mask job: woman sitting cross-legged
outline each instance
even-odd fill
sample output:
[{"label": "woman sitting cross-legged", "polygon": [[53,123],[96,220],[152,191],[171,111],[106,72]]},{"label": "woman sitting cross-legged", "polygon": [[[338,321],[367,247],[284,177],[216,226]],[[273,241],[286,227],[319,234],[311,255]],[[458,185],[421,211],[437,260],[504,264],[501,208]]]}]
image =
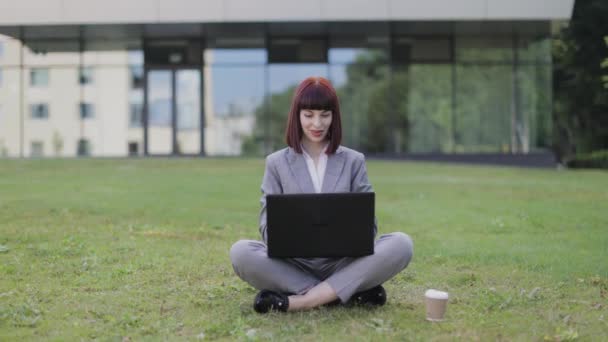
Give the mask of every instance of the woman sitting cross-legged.
[{"label": "woman sitting cross-legged", "polygon": [[[268,258],[265,242],[250,240],[240,240],[231,247],[230,256],[235,273],[242,279],[260,291],[254,299],[254,310],[262,314],[272,310],[281,312],[311,309],[325,304],[342,302],[357,305],[383,305],[386,301],[386,293],[382,284],[407,267],[413,255],[413,244],[409,235],[399,232],[380,236],[375,242],[374,254],[362,257],[326,258]],[[320,77],[309,77],[303,81],[295,91],[287,123],[286,138],[288,147],[270,154],[267,158],[261,189],[260,233],[266,242],[266,195],[273,194],[338,192],[372,192],[372,187],[368,180],[363,154],[340,145],[341,139],[341,115],[337,95],[329,81]],[[378,230],[374,223],[374,233]],[[324,177],[329,173],[333,177]]]}]

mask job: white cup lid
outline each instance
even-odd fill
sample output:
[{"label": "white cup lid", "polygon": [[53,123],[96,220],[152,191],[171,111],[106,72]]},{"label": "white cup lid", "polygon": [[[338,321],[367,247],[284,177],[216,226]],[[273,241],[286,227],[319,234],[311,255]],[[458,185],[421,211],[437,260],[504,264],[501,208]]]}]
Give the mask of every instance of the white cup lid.
[{"label": "white cup lid", "polygon": [[443,291],[439,291],[434,289],[430,289],[425,292],[425,296],[430,298],[439,299],[448,299],[448,293]]}]

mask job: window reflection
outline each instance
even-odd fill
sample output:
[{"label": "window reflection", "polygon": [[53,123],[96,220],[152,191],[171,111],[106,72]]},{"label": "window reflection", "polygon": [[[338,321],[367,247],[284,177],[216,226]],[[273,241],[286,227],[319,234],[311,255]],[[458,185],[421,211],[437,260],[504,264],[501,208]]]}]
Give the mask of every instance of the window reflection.
[{"label": "window reflection", "polygon": [[151,154],[167,154],[173,151],[172,137],[171,111],[172,101],[172,78],[171,71],[167,70],[153,70],[148,73],[148,123],[149,127],[148,134],[148,149]]},{"label": "window reflection", "polygon": [[208,155],[220,155],[261,154],[263,145],[259,138],[263,137],[264,120],[266,112],[266,108],[264,104],[265,75],[263,66],[216,66],[208,68],[207,79],[210,84],[206,109],[206,147]]},{"label": "window reflection", "polygon": [[47,87],[49,84],[49,69],[47,68],[32,68],[30,71],[30,86],[35,87]]},{"label": "window reflection", "polygon": [[516,128],[512,124],[516,121],[515,113],[512,109],[512,71],[510,65],[502,66],[459,65],[456,69],[457,84],[456,93],[456,106],[455,131],[456,139],[455,152],[490,152],[494,153],[511,151],[512,146],[517,138]]},{"label": "window reflection", "polygon": [[128,78],[130,81],[128,93],[129,112],[128,127],[128,142],[126,142],[128,155],[133,155],[142,154],[144,149],[143,136],[143,121],[144,99],[144,66],[143,68],[144,59],[142,50],[127,50]]},{"label": "window reflection", "polygon": [[[450,153],[453,149],[452,104],[451,65],[435,65],[431,64],[423,65],[415,64],[410,67],[407,82],[408,86],[406,98],[398,95],[394,97],[400,110],[406,109],[407,117],[402,116],[406,121],[407,132],[400,131],[396,136],[400,139],[395,143],[400,147],[400,151],[406,151],[414,153]],[[399,78],[395,77],[397,88],[402,87],[398,85]],[[400,103],[403,98],[407,99],[407,104]],[[401,71],[397,70],[396,74],[401,76]]]},{"label": "window reflection", "polygon": [[[261,155],[283,147],[286,117],[295,86],[307,76],[323,76],[331,79],[339,94],[343,114],[344,144],[369,153],[448,153],[461,152],[524,153],[547,149],[551,146],[551,62],[550,39],[534,35],[473,35],[457,34],[452,57],[452,41],[440,36],[409,37],[405,31],[391,37],[384,33],[368,38],[361,29],[356,38],[352,32],[339,31],[327,37],[272,37],[269,43],[271,54],[266,51],[264,37],[242,43],[248,38],[210,39],[214,48],[205,50],[203,65],[176,77],[177,152],[198,153],[202,133],[205,140],[205,153],[209,155]],[[24,45],[14,38],[0,37],[0,105],[2,109],[0,129],[0,155],[18,156],[31,154],[71,156],[77,154],[80,138],[91,143],[93,155],[122,155],[144,153],[143,123],[144,93],[148,90],[149,153],[172,153],[172,80],[169,71],[152,70],[146,82],[143,51],[139,40],[114,42],[71,39],[30,40]],[[192,132],[198,143],[193,145],[183,139]],[[205,107],[205,127],[201,127],[201,101]],[[200,62],[202,53],[198,52],[195,59]],[[20,118],[26,118],[22,129]]]},{"label": "window reflection", "polygon": [[528,132],[528,134],[519,137],[520,147],[521,152],[541,151],[550,149],[552,145],[552,122],[551,118],[552,96],[552,69],[550,65],[531,65],[529,66],[520,66],[517,74],[518,78],[519,109],[520,117],[518,124],[520,133]]},{"label": "window reflection", "polygon": [[481,37],[457,36],[455,41],[456,47],[456,59],[459,61],[470,61],[474,62],[481,61],[494,61],[509,62],[513,61],[513,39],[511,36]]},{"label": "window reflection", "polygon": [[388,105],[388,93],[390,81],[386,50],[378,48],[339,48],[330,48],[329,53],[330,62],[335,63],[330,65],[330,78],[339,96],[342,114],[343,140],[344,145],[366,152],[384,152],[390,148],[391,136],[383,133],[392,120],[390,116],[392,112]]},{"label": "window reflection", "polygon": [[194,154],[198,154],[200,151],[201,132],[200,131],[200,115],[201,105],[200,98],[201,94],[200,85],[200,70],[181,70],[175,71],[176,93],[176,101],[177,141],[177,153]]}]

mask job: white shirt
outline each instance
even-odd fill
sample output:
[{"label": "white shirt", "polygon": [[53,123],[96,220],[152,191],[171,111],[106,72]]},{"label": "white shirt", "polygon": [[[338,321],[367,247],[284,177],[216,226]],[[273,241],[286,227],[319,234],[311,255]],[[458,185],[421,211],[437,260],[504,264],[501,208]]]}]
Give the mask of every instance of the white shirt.
[{"label": "white shirt", "polygon": [[322,186],[328,158],[328,155],[325,153],[329,144],[327,144],[322,150],[319,156],[318,161],[316,168],[312,158],[306,151],[303,145],[301,145],[303,153],[312,182],[316,193],[320,193]]}]

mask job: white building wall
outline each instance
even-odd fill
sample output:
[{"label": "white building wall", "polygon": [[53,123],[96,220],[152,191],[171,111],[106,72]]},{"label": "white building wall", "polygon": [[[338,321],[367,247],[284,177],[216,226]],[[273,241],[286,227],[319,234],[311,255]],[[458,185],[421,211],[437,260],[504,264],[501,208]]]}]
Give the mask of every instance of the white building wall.
[{"label": "white building wall", "polygon": [[311,0],[303,2],[296,0],[159,0],[155,1],[143,0],[24,0],[18,1],[0,0],[0,24],[5,25],[82,24],[137,23],[194,22],[215,22],[311,21],[329,20],[334,21],[363,20],[467,20],[542,19],[546,20],[567,19],[571,16],[574,0],[516,0],[512,1],[494,0],[376,0],[372,1],[354,0]]},{"label": "white building wall", "polygon": [[[78,77],[78,67],[65,67],[61,68],[50,68],[49,73],[49,87],[30,87],[30,69],[25,67],[22,81],[25,89],[23,102],[24,108],[24,130],[23,134],[24,144],[24,156],[32,156],[32,143],[40,141],[43,145],[43,156],[72,156],[76,154],[77,146],[77,140],[79,139],[80,125],[78,114],[79,85],[76,81]],[[45,119],[33,119],[30,115],[30,105],[36,103],[47,103],[49,107],[49,117]],[[57,139],[61,141],[61,148],[55,148]]]}]

